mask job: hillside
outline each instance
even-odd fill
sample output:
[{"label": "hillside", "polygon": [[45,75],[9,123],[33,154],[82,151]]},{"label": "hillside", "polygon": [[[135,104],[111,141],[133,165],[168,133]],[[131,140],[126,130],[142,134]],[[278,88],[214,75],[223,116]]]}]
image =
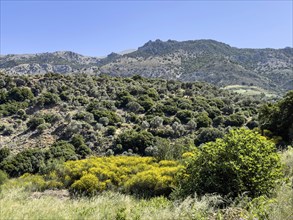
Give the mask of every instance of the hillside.
[{"label": "hillside", "polygon": [[[56,74],[22,75],[0,74],[0,203],[2,219],[17,218],[27,215],[29,219],[40,218],[57,218],[80,217],[90,219],[190,219],[233,219],[246,218],[286,219],[292,215],[292,148],[278,152],[273,141],[280,143],[285,141],[292,142],[292,104],[293,90],[278,102],[265,104],[266,96],[246,96],[241,93],[246,87],[237,87],[238,93],[229,92],[230,88],[222,89],[204,82],[183,82],[172,80],[143,78],[138,75],[127,77],[94,76],[87,74]],[[259,133],[264,133],[268,137],[263,137]],[[17,212],[10,207],[17,207]],[[254,93],[260,91],[255,88]],[[46,207],[58,207],[54,209]]]},{"label": "hillside", "polygon": [[[240,127],[244,125],[255,127],[258,123],[252,117],[256,115],[256,109],[261,100],[229,92],[206,83],[186,83],[175,81],[142,78],[138,76],[127,78],[100,76],[92,76],[85,74],[62,75],[58,74],[32,75],[14,75],[0,74],[0,147],[7,147],[16,152],[29,148],[46,148],[61,140],[70,141],[75,134],[82,135],[87,146],[97,154],[113,153],[118,154],[130,152],[142,155],[151,155],[155,152],[154,148],[167,145],[175,145],[181,142],[200,144],[223,135],[230,126]],[[140,141],[141,149],[136,149],[136,139]],[[125,139],[123,135],[134,138]]]},{"label": "hillside", "polygon": [[0,70],[10,73],[25,74],[33,74],[54,72],[55,73],[76,73],[80,72],[100,75],[101,74],[106,74],[114,76],[126,76],[139,75],[145,77],[170,79],[176,79],[187,82],[196,81],[202,81],[214,84],[220,86],[236,85],[251,86],[256,86],[269,91],[284,94],[284,92],[293,89],[293,48],[275,49],[240,49],[212,40],[202,40],[186,41],[180,42],[171,40],[164,42],[160,40],[148,42],[135,51],[122,55],[114,52],[103,58],[87,57],[71,52],[61,52],[26,55],[11,55],[1,56],[0,66]]}]

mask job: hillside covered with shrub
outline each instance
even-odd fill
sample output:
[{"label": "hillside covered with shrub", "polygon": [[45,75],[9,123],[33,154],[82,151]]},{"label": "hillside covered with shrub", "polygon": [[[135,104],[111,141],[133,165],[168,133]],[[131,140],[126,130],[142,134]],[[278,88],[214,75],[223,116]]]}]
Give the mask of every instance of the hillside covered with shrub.
[{"label": "hillside covered with shrub", "polygon": [[[50,196],[42,198],[45,193],[69,192],[64,194],[67,200],[63,202],[66,211],[60,213],[61,218],[65,218],[63,213],[70,212],[73,202],[83,203],[84,211],[79,212],[80,218],[93,218],[97,204],[104,206],[109,203],[115,211],[111,214],[101,208],[101,219],[149,219],[145,214],[146,210],[161,211],[160,217],[150,214],[155,219],[163,218],[168,219],[180,218],[187,219],[229,219],[242,218],[275,219],[279,215],[283,219],[291,216],[293,160],[292,145],[292,91],[288,92],[281,100],[269,100],[264,96],[246,96],[228,91],[206,83],[198,82],[191,83],[168,80],[143,78],[137,75],[127,78],[78,74],[61,75],[52,74],[25,76],[0,74],[0,206],[6,203],[18,206],[23,214],[27,210],[14,199],[13,193],[17,193],[22,201],[27,201],[38,192],[41,196],[38,200],[47,204],[53,201],[57,203],[61,199]],[[6,205],[2,217],[18,217]],[[127,204],[115,207],[114,198]],[[133,214],[130,210],[135,207],[139,209]],[[28,208],[31,217],[35,211]],[[40,216],[44,215],[45,210],[40,209]],[[99,203],[96,198],[104,199]]]},{"label": "hillside covered with shrub", "polygon": [[[191,145],[198,145],[222,136],[231,127],[238,127],[245,126],[253,128],[258,126],[256,115],[258,106],[263,102],[259,98],[247,97],[226,91],[205,83],[185,83],[174,81],[148,79],[137,76],[125,78],[102,76],[98,77],[83,74],[75,75],[65,75],[53,74],[29,76],[15,76],[0,74],[0,112],[1,118],[0,129],[1,147],[6,147],[17,153],[29,148],[47,148],[61,141],[71,142],[74,136],[78,135],[83,143],[84,150],[80,149],[80,157],[84,157],[89,151],[99,155],[105,154],[110,155],[123,153],[156,156],[171,160],[179,156],[178,151],[189,150],[177,146],[184,145],[187,149]],[[170,146],[169,153],[163,152],[165,147]]]}]

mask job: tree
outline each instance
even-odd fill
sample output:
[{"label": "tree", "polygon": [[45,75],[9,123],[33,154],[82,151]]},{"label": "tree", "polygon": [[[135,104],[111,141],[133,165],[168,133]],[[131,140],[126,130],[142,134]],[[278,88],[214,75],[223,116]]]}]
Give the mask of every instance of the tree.
[{"label": "tree", "polygon": [[6,158],[10,155],[10,149],[6,147],[2,148],[0,150],[0,163]]},{"label": "tree", "polygon": [[84,139],[82,135],[77,134],[72,137],[71,143],[74,147],[75,148],[75,152],[79,155],[80,155],[81,158],[84,158],[91,153],[91,149],[86,145]]},{"label": "tree", "polygon": [[60,101],[60,97],[57,94],[49,92],[45,92],[47,93],[43,93],[38,99],[38,104],[41,106],[48,106],[55,105]]},{"label": "tree", "polygon": [[145,155],[145,149],[150,146],[153,145],[154,138],[152,134],[146,131],[137,132],[133,130],[128,130],[118,136],[116,143],[118,145],[122,145],[122,149],[116,149],[116,153],[122,153],[121,150],[126,151],[130,150],[129,149],[133,150],[134,153],[137,153],[141,155]]},{"label": "tree", "polygon": [[182,111],[178,111],[176,115],[177,119],[178,117],[182,123],[185,124],[192,119],[192,118],[194,114],[192,111],[188,110],[180,110]]},{"label": "tree", "polygon": [[59,141],[57,142],[56,142],[50,147],[49,152],[49,158],[55,158],[67,161],[68,160],[70,160],[77,159],[75,149],[73,145],[65,141]]},{"label": "tree", "polygon": [[200,113],[196,118],[197,127],[199,128],[204,127],[209,127],[211,125],[212,121],[208,116],[208,114],[204,112],[202,113]]},{"label": "tree", "polygon": [[216,128],[201,128],[199,131],[199,133],[196,138],[194,142],[196,145],[200,145],[200,144],[212,141],[214,141],[218,138],[222,138],[224,135],[224,133],[220,130]]},{"label": "tree", "polygon": [[222,195],[227,195],[231,197],[235,197],[242,193],[247,192],[252,197],[256,197],[264,194],[268,195],[275,185],[277,180],[279,180],[282,176],[280,159],[276,151],[275,145],[264,137],[252,131],[241,128],[242,129],[232,130],[226,135],[222,139],[218,139],[214,142],[206,143],[200,150],[199,156],[194,157],[187,166],[185,176],[189,176],[182,181],[183,188],[181,193],[186,194],[192,194],[195,192],[201,195],[208,193],[218,193]]},{"label": "tree", "polygon": [[229,126],[241,127],[245,122],[246,120],[244,116],[240,114],[232,114],[228,116],[224,122],[224,124],[226,127]]},{"label": "tree", "polygon": [[21,175],[25,173],[35,173],[39,172],[41,167],[45,160],[45,154],[43,151],[36,149],[29,149],[21,152],[10,158],[10,157],[5,158],[0,164],[0,169],[4,170],[4,171],[12,177],[16,177]]},{"label": "tree", "polygon": [[15,87],[9,91],[8,94],[8,98],[9,100],[13,100],[21,102],[26,100],[27,99],[31,100],[31,99],[35,98],[34,97],[33,93],[32,93],[30,88],[28,88],[24,87],[20,88]]},{"label": "tree", "polygon": [[266,104],[261,107],[259,111],[259,117],[260,127],[262,131],[263,132],[265,128],[266,129],[271,131],[275,136],[280,136],[282,137],[284,141],[289,142],[289,143],[293,141],[293,90],[290,90],[284,97],[284,98],[275,104]]}]

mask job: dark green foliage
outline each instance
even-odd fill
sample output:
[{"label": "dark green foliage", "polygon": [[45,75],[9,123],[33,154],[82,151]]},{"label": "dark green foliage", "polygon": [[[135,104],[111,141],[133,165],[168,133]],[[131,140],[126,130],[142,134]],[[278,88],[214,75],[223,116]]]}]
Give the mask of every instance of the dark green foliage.
[{"label": "dark green foliage", "polygon": [[34,117],[29,120],[27,124],[28,128],[32,130],[34,130],[40,125],[45,123],[45,119],[39,116],[35,117]]},{"label": "dark green foliage", "polygon": [[116,147],[116,153],[122,153],[123,151],[127,151],[130,149],[135,153],[137,153],[141,155],[145,155],[145,149],[153,144],[154,138],[152,134],[146,131],[142,131],[138,132],[133,130],[128,130],[118,136],[116,140],[116,145],[121,145],[122,147],[122,149],[117,149]]},{"label": "dark green foliage", "polygon": [[177,113],[178,109],[176,106],[175,104],[175,106],[171,105],[165,105],[162,107],[162,111],[168,116],[175,115]]},{"label": "dark green foliage", "polygon": [[84,158],[91,153],[91,149],[85,144],[84,139],[82,135],[74,135],[72,138],[71,143],[75,148],[75,152],[79,155],[80,155],[81,158]]},{"label": "dark green foliage", "polygon": [[12,177],[20,176],[21,175],[25,173],[35,173],[39,172],[41,167],[44,163],[45,159],[45,153],[42,151],[35,149],[31,149],[20,152],[13,157],[4,159],[0,164],[0,169],[4,170],[4,171]]},{"label": "dark green foliage", "polygon": [[216,128],[201,128],[199,131],[199,133],[194,141],[195,145],[200,145],[207,142],[214,141],[218,138],[222,138],[224,136],[224,132],[223,132]]},{"label": "dark green foliage", "polygon": [[108,136],[113,135],[114,135],[116,131],[116,127],[114,126],[108,126],[107,129],[106,133]]},{"label": "dark green foliage", "polygon": [[130,111],[131,112],[137,113],[142,112],[144,112],[144,108],[138,103],[134,101],[131,102],[130,102],[126,105],[126,109]]},{"label": "dark green foliage", "polygon": [[258,134],[252,131],[244,129],[232,130],[226,135],[222,139],[218,139],[214,142],[210,142],[205,144],[189,163],[184,176],[188,175],[186,179],[182,181],[183,190],[182,193],[186,195],[196,193],[200,195],[207,193],[217,193],[233,197],[246,193],[252,197],[257,197],[264,194],[268,195],[282,176],[280,159],[276,151],[274,144]]},{"label": "dark green foliage", "polygon": [[249,129],[253,129],[259,127],[259,123],[257,121],[253,120],[251,121],[249,121],[246,125]]},{"label": "dark green foliage", "polygon": [[2,104],[6,102],[7,100],[8,95],[7,92],[2,89],[0,91],[0,104]]},{"label": "dark green foliage", "polygon": [[115,125],[115,123],[117,123],[121,121],[120,117],[114,112],[106,110],[93,110],[92,112],[94,116],[94,118],[98,123],[100,119],[101,118],[105,117],[109,119],[109,124],[111,125]]},{"label": "dark green foliage", "polygon": [[29,106],[27,102],[19,102],[14,101],[10,102],[6,102],[5,104],[0,105],[0,115],[2,114],[4,116],[9,116],[15,114],[16,114],[19,109],[24,109],[28,107]]},{"label": "dark green foliage", "polygon": [[[227,90],[219,89],[206,83],[196,82],[185,83],[173,80],[153,79],[142,78],[138,79],[106,76],[96,76],[84,74],[69,74],[61,75],[55,74],[24,76],[8,76],[0,73],[1,93],[5,102],[0,105],[0,117],[3,117],[3,128],[0,132],[0,138],[5,135],[3,146],[11,143],[10,136],[14,138],[13,143],[23,143],[24,138],[30,138],[31,147],[49,146],[45,142],[53,139],[71,141],[73,135],[78,134],[82,135],[87,146],[98,154],[104,155],[108,149],[112,149],[116,146],[115,139],[126,130],[133,130],[138,133],[143,130],[155,136],[174,141],[184,136],[189,136],[194,140],[200,128],[215,127],[226,132],[229,129],[224,129],[229,123],[224,124],[225,120],[222,110],[231,109],[235,114],[244,115],[245,124],[256,114],[255,109],[260,102],[256,102],[253,98],[248,99],[241,95],[230,94]],[[26,99],[22,102],[10,100],[6,100],[8,92],[17,87],[22,88],[29,88],[35,96],[32,100]],[[143,152],[128,148],[124,146],[126,150],[122,149],[120,153],[124,151],[130,152]],[[83,158],[86,154],[76,152],[78,156]],[[228,114],[228,119],[235,116]],[[44,140],[40,143],[39,139]]]},{"label": "dark green foliage", "polygon": [[244,124],[246,120],[244,116],[240,114],[236,113],[238,114],[232,114],[226,117],[225,122],[224,120],[224,125],[227,126],[231,126],[240,127]]},{"label": "dark green foliage", "polygon": [[[24,174],[25,173],[39,173],[47,168],[46,167],[50,161],[54,160],[55,162],[60,161],[74,160],[77,159],[77,155],[75,149],[73,145],[65,141],[58,141],[51,146],[48,150],[44,150],[34,149],[25,150],[13,156],[5,157],[2,162],[0,160],[0,170],[3,170],[12,177],[16,177]],[[77,148],[81,156],[88,152],[88,149],[86,149],[82,146]],[[78,141],[75,142],[77,145]]]},{"label": "dark green foliage", "polygon": [[291,90],[285,95],[283,99],[278,102],[274,104],[267,104],[262,106],[259,111],[259,115],[260,127],[262,130],[266,129],[271,131],[274,135],[282,137],[284,141],[291,143],[293,140],[293,90]]},{"label": "dark green foliage", "polygon": [[55,158],[63,160],[72,160],[77,159],[77,157],[74,146],[71,144],[65,141],[59,141],[55,143],[50,147],[49,153],[49,157],[51,158]]},{"label": "dark green foliage", "polygon": [[35,97],[34,96],[33,93],[32,93],[30,88],[22,87],[20,88],[16,87],[12,89],[8,92],[7,96],[8,95],[7,99],[10,100],[19,101],[17,102],[22,102],[26,100],[26,99],[31,100]]},{"label": "dark green foliage", "polygon": [[57,114],[50,113],[46,114],[41,115],[42,119],[43,117],[46,123],[54,124],[55,123],[59,120],[60,120],[60,118]]},{"label": "dark green foliage", "polygon": [[133,98],[130,94],[125,92],[126,93],[121,93],[117,95],[117,106],[123,108],[124,106],[125,108],[127,104],[131,102],[135,101],[134,96]]},{"label": "dark green foliage", "polygon": [[199,128],[204,127],[208,127],[212,124],[212,120],[209,118],[207,113],[200,113],[196,118],[195,120],[197,124],[198,129]]},{"label": "dark green foliage", "polygon": [[177,119],[178,117],[182,123],[185,124],[189,121],[190,121],[194,114],[195,113],[189,110],[180,110],[182,111],[178,111],[176,115]]},{"label": "dark green foliage", "polygon": [[73,119],[77,120],[81,120],[89,123],[93,121],[94,119],[94,117],[92,113],[83,111],[81,112],[76,113],[73,117]]},{"label": "dark green foliage", "polygon": [[212,122],[214,127],[218,127],[223,126],[223,124],[225,120],[225,118],[221,115],[216,117],[212,120],[214,121]]},{"label": "dark green foliage", "polygon": [[157,91],[155,90],[157,89],[151,88],[146,91],[146,92],[148,96],[154,100],[158,100],[159,99],[159,95]]},{"label": "dark green foliage", "polygon": [[7,157],[10,155],[10,149],[6,147],[2,148],[0,150],[0,163]]},{"label": "dark green foliage", "polygon": [[146,111],[150,110],[154,105],[154,101],[148,96],[146,95],[144,95],[140,97],[138,101],[138,102],[145,110]]},{"label": "dark green foliage", "polygon": [[38,99],[38,105],[47,107],[50,106],[55,105],[60,101],[60,97],[56,94],[50,92],[46,92],[46,93],[41,94]]}]

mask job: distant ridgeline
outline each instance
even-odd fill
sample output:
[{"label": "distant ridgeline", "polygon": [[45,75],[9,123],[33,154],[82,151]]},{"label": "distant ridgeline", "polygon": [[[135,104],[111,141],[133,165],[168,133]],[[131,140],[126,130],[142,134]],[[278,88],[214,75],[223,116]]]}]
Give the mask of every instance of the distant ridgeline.
[{"label": "distant ridgeline", "polygon": [[283,95],[287,91],[293,89],[293,48],[287,47],[283,49],[240,49],[212,40],[200,40],[179,42],[170,40],[165,42],[157,40],[155,41],[150,41],[135,51],[123,55],[112,53],[105,58],[89,57],[67,51],[61,52],[20,55],[11,55],[1,56],[0,61],[0,70],[9,73],[26,74],[63,73],[76,73],[105,74],[115,76],[127,76],[138,75],[149,78],[178,79],[185,82],[198,81],[208,82],[222,87],[229,86],[239,86],[237,87],[232,87],[234,91],[250,94],[261,93],[267,94],[267,91]]}]

